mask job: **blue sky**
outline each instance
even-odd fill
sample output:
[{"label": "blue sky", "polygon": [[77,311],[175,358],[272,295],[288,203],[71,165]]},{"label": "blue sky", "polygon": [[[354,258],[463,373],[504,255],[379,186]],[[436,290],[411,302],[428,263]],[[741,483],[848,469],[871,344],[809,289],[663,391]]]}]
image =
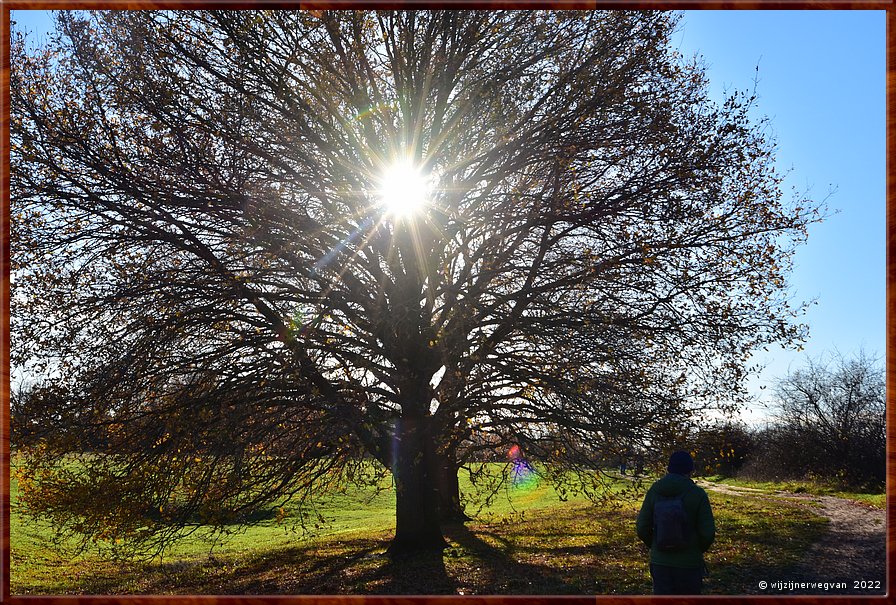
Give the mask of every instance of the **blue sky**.
[{"label": "blue sky", "polygon": [[[751,391],[767,402],[769,391],[758,388],[802,364],[806,355],[817,356],[837,350],[848,356],[862,348],[883,358],[885,350],[885,11],[803,11],[686,11],[673,42],[685,56],[701,54],[707,66],[713,97],[720,100],[725,89],[752,89],[758,66],[758,115],[768,115],[777,138],[779,168],[790,171],[784,190],[809,191],[810,197],[823,200],[832,187],[836,192],[826,201],[834,213],[824,223],[811,227],[808,244],[799,251],[791,281],[795,300],[817,299],[806,317],[811,333],[804,353],[778,350],[758,354],[755,360],[768,366],[751,384]],[[13,11],[18,27],[40,34],[52,26],[47,13],[39,11]],[[763,413],[761,405],[744,417],[759,421]]]},{"label": "blue sky", "polygon": [[[817,299],[805,318],[810,328],[810,338],[803,353],[774,350],[755,357],[768,367],[752,385],[752,390],[768,402],[768,392],[757,388],[801,365],[806,355],[817,356],[837,350],[848,356],[862,348],[883,358],[885,351],[885,184],[885,11],[804,11],[686,11],[673,43],[687,56],[700,53],[706,62],[713,97],[722,98],[724,88],[752,89],[758,64],[758,114],[770,116],[778,144],[778,167],[790,171],[785,189],[809,190],[811,199],[824,199],[832,186],[836,191],[826,202],[835,214],[810,230],[808,243],[798,252],[791,281],[795,300]],[[747,418],[756,419],[762,414],[761,406]]]}]

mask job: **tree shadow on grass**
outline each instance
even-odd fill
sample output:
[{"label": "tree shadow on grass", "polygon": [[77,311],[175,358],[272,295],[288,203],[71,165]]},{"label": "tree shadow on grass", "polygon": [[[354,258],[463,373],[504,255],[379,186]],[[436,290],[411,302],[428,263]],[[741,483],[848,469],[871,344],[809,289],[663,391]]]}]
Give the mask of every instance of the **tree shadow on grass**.
[{"label": "tree shadow on grass", "polygon": [[458,594],[458,582],[448,574],[445,565],[443,554],[439,552],[424,552],[392,560],[383,555],[381,567],[366,579],[369,590],[368,594],[393,594],[400,595],[423,594]]},{"label": "tree shadow on grass", "polygon": [[366,578],[374,574],[381,566],[379,553],[385,550],[387,542],[376,539],[350,539],[317,544],[313,543],[223,557],[148,564],[127,564],[108,577],[98,577],[82,586],[82,592],[96,594],[244,594],[249,595],[272,594],[343,594],[362,593]]},{"label": "tree shadow on grass", "polygon": [[[508,540],[495,533],[489,532],[481,532],[475,533],[461,523],[444,527],[445,535],[460,546],[461,553],[474,555],[477,565],[470,579],[481,595],[486,587],[486,594],[542,594],[549,595],[582,594],[581,588],[571,585],[558,573],[548,567],[521,562],[512,557],[516,547]],[[484,540],[479,536],[488,536],[501,546],[496,546]],[[451,556],[452,550],[447,553]]]},{"label": "tree shadow on grass", "polygon": [[474,594],[579,595],[641,592],[637,578],[628,578],[631,570],[614,570],[607,567],[607,562],[617,556],[618,545],[606,540],[586,540],[590,534],[580,528],[567,532],[535,522],[521,531],[519,527],[452,524],[443,529],[452,546],[443,553],[419,554],[392,561],[384,553],[392,536],[390,530],[364,536],[349,536],[268,548],[261,544],[251,551],[209,558],[150,564],[122,564],[104,575],[88,573],[78,592],[98,594],[348,594],[407,595]]},{"label": "tree shadow on grass", "polygon": [[419,554],[393,561],[384,555],[390,536],[384,535],[372,538],[336,540],[255,552],[243,555],[148,564],[122,564],[109,573],[85,578],[78,591],[83,594],[227,594],[233,595],[292,594],[457,594],[457,583],[446,571],[442,553]]},{"label": "tree shadow on grass", "polygon": [[[514,546],[497,534],[482,532],[474,533],[462,525],[446,527],[446,533],[455,545],[446,552],[420,553],[393,560],[384,555],[389,536],[384,535],[375,539],[351,539],[284,548],[238,557],[164,563],[123,570],[117,586],[108,577],[86,590],[95,594],[137,593],[144,594],[373,594],[381,595],[498,594],[582,594],[582,590],[565,582],[559,574],[548,567],[518,562],[513,558]],[[496,541],[500,545],[494,546],[480,536]]]}]

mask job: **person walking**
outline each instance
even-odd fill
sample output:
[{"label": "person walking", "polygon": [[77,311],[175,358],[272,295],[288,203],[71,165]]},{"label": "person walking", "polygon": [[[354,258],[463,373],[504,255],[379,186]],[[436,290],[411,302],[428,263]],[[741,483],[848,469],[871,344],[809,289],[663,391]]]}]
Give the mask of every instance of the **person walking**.
[{"label": "person walking", "polygon": [[687,451],[676,451],[669,457],[668,474],[656,481],[648,490],[638,515],[636,525],[637,536],[650,548],[650,571],[653,582],[653,593],[657,595],[674,594],[701,594],[705,567],[703,556],[715,539],[715,521],[706,491],[695,484],[690,477],[694,469],[694,460]]}]

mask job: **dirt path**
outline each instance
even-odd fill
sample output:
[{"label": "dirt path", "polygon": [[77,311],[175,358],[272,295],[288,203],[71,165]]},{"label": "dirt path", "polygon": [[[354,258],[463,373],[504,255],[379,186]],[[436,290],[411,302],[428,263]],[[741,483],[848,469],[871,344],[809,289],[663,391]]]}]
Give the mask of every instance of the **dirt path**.
[{"label": "dirt path", "polygon": [[[768,582],[799,583],[829,583],[828,588],[807,586],[769,587],[760,594],[790,595],[799,594],[886,594],[886,511],[850,500],[831,496],[819,496],[781,492],[768,493],[760,490],[703,482],[699,482],[704,488],[724,494],[745,495],[770,499],[785,499],[809,507],[816,513],[829,519],[828,529],[806,554],[804,559],[794,568],[782,571],[781,578],[769,578]],[[844,583],[845,587],[830,588],[833,583]]]}]

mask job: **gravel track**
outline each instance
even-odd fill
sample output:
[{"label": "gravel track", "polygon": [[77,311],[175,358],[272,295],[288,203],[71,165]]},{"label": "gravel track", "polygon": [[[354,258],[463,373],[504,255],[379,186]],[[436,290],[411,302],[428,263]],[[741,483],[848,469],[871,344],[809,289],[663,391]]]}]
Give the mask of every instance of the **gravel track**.
[{"label": "gravel track", "polygon": [[[829,519],[827,531],[806,553],[802,561],[794,567],[782,570],[780,578],[769,578],[769,582],[783,582],[791,588],[770,587],[758,594],[792,595],[801,594],[830,595],[845,594],[881,595],[886,593],[886,511],[866,504],[838,497],[779,492],[769,493],[758,490],[704,482],[699,484],[706,489],[725,494],[788,500],[802,506],[811,507],[812,511]],[[822,586],[796,586],[796,584],[829,583],[827,590]],[[830,584],[845,584],[845,588],[832,588]]]}]

